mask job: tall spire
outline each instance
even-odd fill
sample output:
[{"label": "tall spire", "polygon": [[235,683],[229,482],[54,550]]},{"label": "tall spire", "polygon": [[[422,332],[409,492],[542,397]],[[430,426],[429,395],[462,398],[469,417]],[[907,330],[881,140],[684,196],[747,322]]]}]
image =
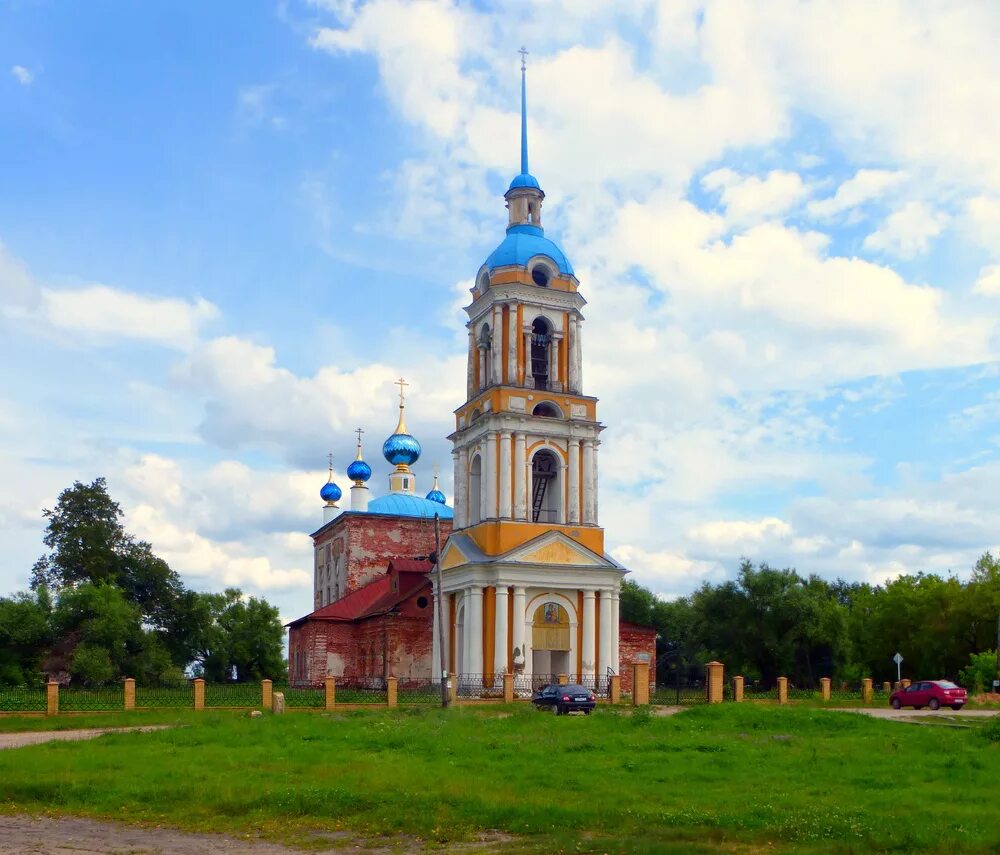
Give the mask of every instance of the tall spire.
[{"label": "tall spire", "polygon": [[526,110],[526,57],[528,52],[523,45],[519,52],[521,56],[522,85],[521,92],[521,174],[529,174]]}]

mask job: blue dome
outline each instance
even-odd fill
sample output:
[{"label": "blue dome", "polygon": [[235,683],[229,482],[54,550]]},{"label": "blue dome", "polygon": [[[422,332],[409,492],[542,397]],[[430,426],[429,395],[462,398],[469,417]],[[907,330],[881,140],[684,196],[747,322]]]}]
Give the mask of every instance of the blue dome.
[{"label": "blue dome", "polygon": [[336,484],[329,480],[321,489],[320,493],[322,500],[329,502],[336,502],[342,497],[342,491]]},{"label": "blue dome", "polygon": [[526,187],[541,190],[540,186],[536,178],[530,174],[526,173],[521,173],[513,179],[509,187],[508,191],[518,188]]},{"label": "blue dome", "polygon": [[574,275],[573,268],[563,252],[554,242],[544,237],[541,227],[529,225],[517,225],[509,228],[506,237],[487,259],[485,263],[490,270],[500,267],[511,265],[525,266],[530,259],[537,255],[543,255],[555,262],[561,274]]},{"label": "blue dome", "polygon": [[419,442],[412,435],[404,433],[394,433],[386,439],[382,449],[384,458],[392,465],[411,465],[419,459],[422,450]]},{"label": "blue dome", "polygon": [[399,493],[391,493],[370,501],[367,509],[369,513],[376,513],[410,517],[431,518],[436,514],[442,519],[453,519],[453,509],[447,505],[409,494]]},{"label": "blue dome", "polygon": [[427,500],[444,505],[446,502],[446,498],[442,491],[438,489],[432,489],[426,496]]},{"label": "blue dome", "polygon": [[371,468],[364,460],[355,460],[347,468],[346,473],[349,479],[356,482],[365,482],[370,479],[372,472]]}]

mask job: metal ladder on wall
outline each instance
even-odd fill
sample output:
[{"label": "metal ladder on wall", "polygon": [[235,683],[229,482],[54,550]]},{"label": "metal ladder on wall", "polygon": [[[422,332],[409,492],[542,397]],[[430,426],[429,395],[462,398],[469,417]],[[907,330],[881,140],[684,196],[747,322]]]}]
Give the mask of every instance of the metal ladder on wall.
[{"label": "metal ladder on wall", "polygon": [[544,500],[546,489],[549,479],[548,477],[542,477],[540,473],[535,473],[532,503],[532,522],[538,522]]}]

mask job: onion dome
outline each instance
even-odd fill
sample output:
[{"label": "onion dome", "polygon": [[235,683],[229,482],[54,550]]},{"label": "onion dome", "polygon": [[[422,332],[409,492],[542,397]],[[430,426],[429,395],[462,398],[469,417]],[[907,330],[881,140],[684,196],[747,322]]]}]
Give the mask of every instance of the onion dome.
[{"label": "onion dome", "polygon": [[363,431],[359,428],[357,431],[358,435],[357,452],[356,458],[348,467],[346,471],[348,478],[352,480],[356,486],[362,486],[371,478],[372,470],[370,466],[363,460],[362,451],[361,434]]},{"label": "onion dome", "polygon": [[342,492],[338,485],[333,482],[332,457],[332,453],[329,456],[329,471],[327,483],[323,485],[320,491],[321,498],[325,501],[328,506],[333,506],[342,496]]},{"label": "onion dome", "polygon": [[438,476],[437,472],[435,471],[434,481],[432,489],[427,493],[425,498],[430,501],[444,505],[446,502],[446,498],[443,492],[439,489]]},{"label": "onion dome", "polygon": [[422,450],[419,442],[408,431],[405,423],[403,393],[402,388],[405,382],[401,380],[397,382],[401,385],[398,423],[394,433],[385,440],[382,451],[385,459],[391,464],[397,467],[407,467],[415,463],[419,458]]}]

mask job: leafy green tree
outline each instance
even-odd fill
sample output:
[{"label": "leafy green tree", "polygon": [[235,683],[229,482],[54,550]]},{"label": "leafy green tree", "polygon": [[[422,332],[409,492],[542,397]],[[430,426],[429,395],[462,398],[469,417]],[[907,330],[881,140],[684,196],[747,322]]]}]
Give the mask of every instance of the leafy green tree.
[{"label": "leafy green tree", "polygon": [[284,679],[287,667],[282,648],[284,631],[277,608],[258,598],[245,596],[239,589],[231,588],[220,594],[198,594],[199,602],[192,604],[191,614],[201,623],[192,633],[200,645],[196,655],[196,666],[206,679],[213,681],[275,679]]},{"label": "leafy green tree", "polygon": [[49,624],[51,607],[48,591],[43,587],[32,594],[19,593],[9,598],[0,598],[0,685],[24,685],[38,681],[41,677],[41,661],[43,653],[51,643],[52,635]]},{"label": "leafy green tree", "polygon": [[969,664],[959,672],[959,683],[971,693],[980,693],[984,691],[993,691],[993,681],[1000,678],[1000,672],[997,668],[995,651],[990,650],[985,652],[971,654]]}]

